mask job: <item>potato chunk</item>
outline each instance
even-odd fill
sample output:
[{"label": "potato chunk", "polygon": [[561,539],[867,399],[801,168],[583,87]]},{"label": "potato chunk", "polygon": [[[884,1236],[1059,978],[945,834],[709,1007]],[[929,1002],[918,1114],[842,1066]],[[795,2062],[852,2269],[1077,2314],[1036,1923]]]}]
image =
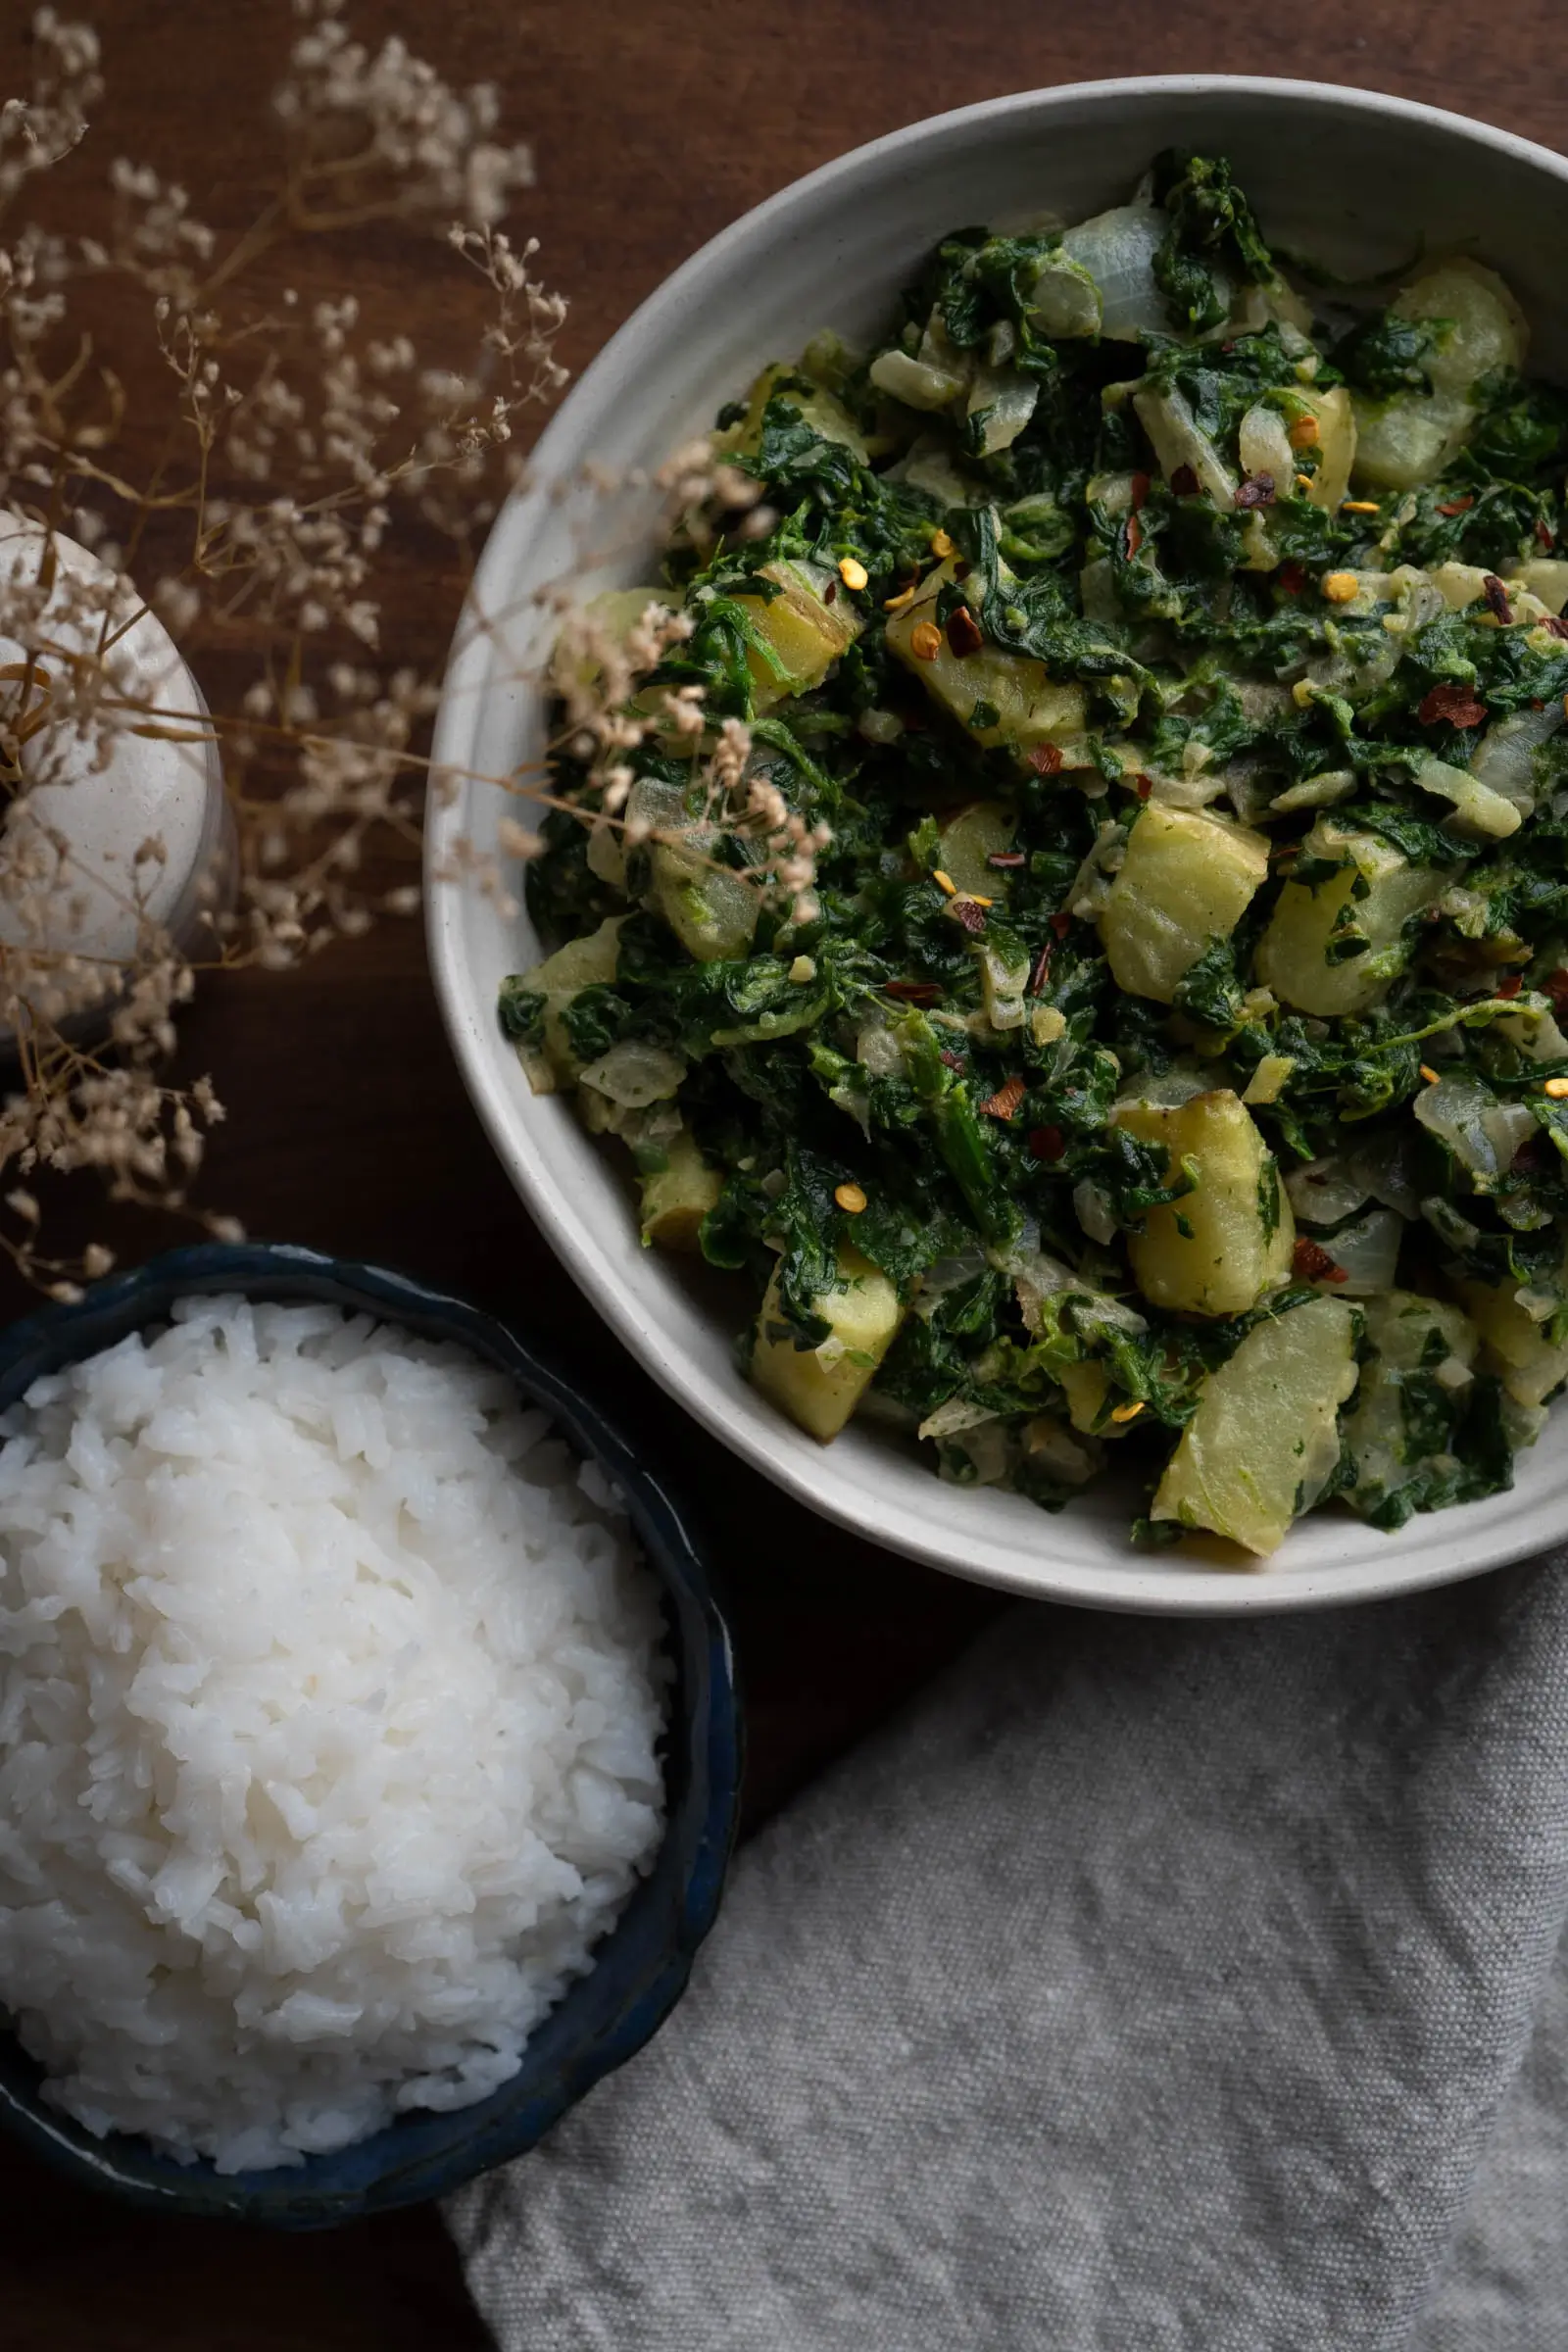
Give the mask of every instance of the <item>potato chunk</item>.
[{"label": "potato chunk", "polygon": [[867,445],[852,415],[835,394],[805,376],[801,368],[775,362],[760,372],[750,389],[746,416],[726,433],[717,437],[715,448],[720,457],[755,456],[760,445],[765,411],[775,392],[797,409],[803,419],[820,439],[844,445],[862,465],[868,458]]},{"label": "potato chunk", "polygon": [[1230,1358],[1204,1381],[1197,1407],[1162,1476],[1151,1516],[1210,1530],[1264,1557],[1278,1546],[1292,1519],[1312,1505],[1338,1465],[1341,1447],[1337,1409],[1356,1389],[1355,1315],[1343,1301],[1318,1298],[1254,1327]]},{"label": "potato chunk", "polygon": [[619,932],[625,917],[611,917],[594,932],[566,943],[524,975],[524,987],[544,994],[543,1054],[528,1046],[517,1049],[534,1094],[555,1092],[558,1083],[574,1088],[582,1066],[575,1056],[561,1014],[573,997],[588,986],[612,984],[616,976]]},{"label": "potato chunk", "polygon": [[820,565],[781,561],[764,565],[760,573],[780,590],[772,599],[742,594],[733,601],[747,613],[768,651],[748,648],[755,708],[761,711],[785,698],[812,690],[864,628],[864,616],[848,594],[837,595],[831,605],[824,601],[824,591],[835,582],[835,574]]},{"label": "potato chunk", "polygon": [[1516,1298],[1517,1284],[1494,1286],[1462,1280],[1456,1287],[1468,1314],[1482,1336],[1484,1368],[1498,1374],[1507,1393],[1521,1404],[1532,1407],[1542,1404],[1568,1376],[1568,1343],[1557,1345],[1550,1340],[1548,1327],[1533,1319]]},{"label": "potato chunk", "polygon": [[[1341,870],[1314,885],[1292,881],[1285,886],[1257,948],[1256,970],[1259,981],[1292,1006],[1322,1018],[1362,1011],[1379,1000],[1409,958],[1402,931],[1409,918],[1440,899],[1457,869],[1413,864],[1378,836],[1321,818],[1303,844],[1305,857],[1334,860]],[[1366,947],[1344,960],[1330,961],[1331,944],[1364,938]]]},{"label": "potato chunk", "polygon": [[831,1335],[815,1348],[798,1349],[789,1337],[769,1338],[769,1327],[779,1324],[777,1273],[770,1283],[760,1315],[751,1374],[756,1385],[804,1429],[824,1444],[833,1441],[852,1416],[903,1321],[905,1311],[892,1281],[858,1252],[845,1248],[838,1254],[838,1270],[844,1287],[821,1293],[811,1300],[814,1311],[831,1325]]},{"label": "potato chunk", "polygon": [[1295,1242],[1294,1218],[1272,1156],[1250,1115],[1233,1092],[1219,1089],[1173,1106],[1136,1101],[1122,1104],[1116,1122],[1142,1141],[1165,1148],[1167,1182],[1174,1180],[1185,1158],[1197,1163],[1197,1190],[1148,1212],[1143,1233],[1129,1236],[1128,1253],[1139,1288],[1153,1304],[1169,1309],[1221,1316],[1244,1312],[1289,1272]]},{"label": "potato chunk", "polygon": [[1214,940],[1229,937],[1267,873],[1268,844],[1260,834],[1203,813],[1151,804],[1134,823],[1123,861],[1098,922],[1113,977],[1123,990],[1168,1004],[1173,1002],[1177,983]]},{"label": "potato chunk", "polygon": [[1529,340],[1525,319],[1507,287],[1495,273],[1466,257],[1456,257],[1423,272],[1397,296],[1391,308],[1399,318],[1446,322],[1426,367],[1431,391],[1406,390],[1381,401],[1354,396],[1357,436],[1354,472],[1358,484],[1375,488],[1409,489],[1436,478],[1462,447],[1478,414],[1471,398],[1480,379],[1497,369],[1522,368]]},{"label": "potato chunk", "polygon": [[[605,591],[589,599],[583,608],[583,619],[593,625],[612,646],[622,647],[650,605],[667,610],[679,606],[679,594],[664,587],[652,586]],[[586,651],[573,652],[568,642],[559,642],[551,655],[550,679],[556,693],[565,697],[574,686],[590,687],[600,674],[601,662]]]},{"label": "potato chunk", "polygon": [[656,844],[652,854],[649,904],[663,916],[694,959],[700,962],[732,960],[749,955],[762,901],[757,888],[732,869],[716,864],[707,853],[704,834],[694,830],[690,843],[678,841]]},{"label": "potato chunk", "polygon": [[[1061,746],[1085,732],[1086,705],[1082,687],[1052,682],[1043,662],[988,645],[968,654],[957,654],[934,618],[937,597],[954,575],[956,559],[950,559],[926,577],[913,604],[889,618],[886,635],[889,649],[920,681],[926,691],[985,747],[1004,746],[1022,756],[1045,742]],[[978,704],[996,712],[995,721],[979,726],[971,725]],[[922,658],[915,646],[930,647],[929,637],[915,633],[930,628],[938,640],[929,660]]]},{"label": "potato chunk", "polygon": [[959,891],[995,898],[1005,894],[1008,876],[988,866],[989,856],[1010,852],[1016,827],[1015,816],[998,802],[979,802],[969,804],[943,823],[939,843],[939,864]]},{"label": "potato chunk", "polygon": [[1409,1503],[1400,1500],[1402,1491],[1414,1486],[1447,1448],[1452,1424],[1470,1393],[1479,1335],[1459,1307],[1406,1291],[1395,1290],[1366,1300],[1363,1310],[1372,1356],[1362,1367],[1354,1410],[1346,1424],[1345,1439],[1355,1465],[1353,1484],[1346,1491],[1349,1506],[1383,1526],[1398,1524]]},{"label": "potato chunk", "polygon": [[690,1253],[698,1250],[701,1222],[716,1204],[724,1186],[720,1172],[705,1161],[690,1132],[683,1127],[665,1148],[665,1166],[641,1175],[641,1239],[644,1247],[655,1246],[675,1252]]}]

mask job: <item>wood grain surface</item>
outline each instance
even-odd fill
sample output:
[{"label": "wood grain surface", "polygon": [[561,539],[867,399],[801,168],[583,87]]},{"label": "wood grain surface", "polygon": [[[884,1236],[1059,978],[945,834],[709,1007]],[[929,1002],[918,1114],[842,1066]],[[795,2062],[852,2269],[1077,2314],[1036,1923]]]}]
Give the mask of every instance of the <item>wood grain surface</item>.
[{"label": "wood grain surface", "polygon": [[[534,140],[540,180],[518,221],[539,236],[548,278],[572,299],[562,357],[578,368],[676,264],[736,215],[819,163],[903,122],[1007,90],[1125,74],[1218,71],[1297,75],[1380,87],[1484,118],[1558,147],[1568,143],[1568,40],[1548,0],[1516,0],[1507,10],[1389,0],[1321,0],[1298,10],[1115,0],[1072,10],[1041,0],[802,0],[768,11],[737,0],[585,0],[521,10],[498,0],[399,1],[354,12],[368,37],[399,31],[455,81],[497,80],[511,130]],[[558,1269],[491,1158],[444,1046],[415,924],[335,949],[296,977],[234,976],[210,983],[185,1026],[189,1066],[212,1071],[231,1112],[211,1158],[203,1196],[262,1236],[364,1255],[462,1289],[531,1329],[597,1383],[694,1502],[728,1568],[752,1726],[746,1817],[754,1824],[952,1657],[996,1605],[992,1597],[857,1544],[760,1485],[653,1392]],[[380,2352],[484,2344],[433,2210],[318,2238],[273,2241],[226,2229],[150,2222],[80,2193],[0,2146],[0,2347],[18,2352]],[[110,87],[67,196],[85,207],[113,156],[144,156],[190,188],[198,210],[222,228],[243,228],[270,185],[265,97],[291,33],[287,0],[102,0],[95,13]],[[378,238],[353,261],[354,286],[397,314],[431,351],[461,318],[438,252]],[[412,542],[394,552],[390,637],[415,660],[436,663],[454,621],[459,580]],[[106,1232],[131,1259],[187,1235],[144,1221],[110,1223],[85,1200],[64,1208],[59,1230]],[[24,7],[0,8],[0,99],[22,86]],[[345,290],[344,256],[323,250],[298,286],[306,299]],[[0,1284],[0,1315],[24,1310],[24,1293]]]}]

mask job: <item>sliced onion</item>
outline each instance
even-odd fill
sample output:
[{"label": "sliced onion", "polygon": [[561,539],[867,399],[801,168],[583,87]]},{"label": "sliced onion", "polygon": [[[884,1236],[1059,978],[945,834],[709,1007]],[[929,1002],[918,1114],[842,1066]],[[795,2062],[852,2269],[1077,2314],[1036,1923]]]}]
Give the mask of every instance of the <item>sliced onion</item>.
[{"label": "sliced onion", "polygon": [[1079,579],[1080,604],[1085,619],[1116,625],[1124,617],[1119,597],[1115,589],[1113,564],[1107,555],[1095,555],[1083,565]]},{"label": "sliced onion", "polygon": [[687,1075],[688,1065],[683,1058],[656,1045],[628,1040],[611,1048],[609,1052],[582,1071],[579,1083],[598,1092],[625,1108],[642,1109],[650,1104],[672,1098]]},{"label": "sliced onion", "polygon": [[1560,698],[1553,697],[1542,710],[1523,710],[1493,722],[1468,762],[1468,773],[1494,794],[1498,794],[1527,814],[1536,803],[1535,752],[1561,729],[1566,718]]},{"label": "sliced onion", "polygon": [[930,413],[947,408],[963,390],[962,378],[913,358],[897,348],[881,353],[869,368],[869,380],[876,388],[909,407]]},{"label": "sliced onion", "polygon": [[1024,997],[1032,967],[1027,954],[1021,962],[1012,963],[996,948],[986,944],[978,950],[987,1018],[995,1030],[1021,1028],[1028,1016]]},{"label": "sliced onion", "polygon": [[1116,820],[1108,819],[1099,825],[1095,843],[1082,862],[1069,893],[1067,903],[1071,909],[1083,919],[1091,918],[1109,894],[1111,877],[1125,859],[1126,832]]},{"label": "sliced onion", "polygon": [[1408,1173],[1403,1138],[1394,1131],[1357,1146],[1348,1156],[1351,1177],[1366,1187],[1367,1195],[1410,1220],[1420,1214],[1420,1197]]},{"label": "sliced onion", "polygon": [[1549,1417],[1549,1409],[1545,1406],[1527,1406],[1504,1394],[1500,1403],[1505,1441],[1515,1453],[1533,1446],[1538,1440]]},{"label": "sliced onion", "polygon": [[934,1410],[919,1426],[916,1434],[921,1439],[944,1439],[999,1418],[992,1408],[967,1399],[950,1398]]},{"label": "sliced onion", "polygon": [[984,416],[980,454],[992,455],[1009,447],[1027,425],[1036,406],[1039,390],[1039,379],[1010,368],[979,368],[975,373],[966,404],[966,415],[971,418]]},{"label": "sliced onion", "polygon": [[590,828],[585,857],[586,865],[598,878],[618,889],[624,887],[626,864],[624,849],[618,829],[602,819],[597,819]]},{"label": "sliced onion", "polygon": [[1271,813],[1280,814],[1301,809],[1332,806],[1354,793],[1358,779],[1352,769],[1340,768],[1323,771],[1289,788],[1268,804]]},{"label": "sliced onion", "polygon": [[1277,410],[1262,403],[1256,403],[1244,414],[1239,430],[1239,454],[1242,466],[1250,477],[1265,472],[1274,483],[1277,491],[1288,492],[1294,480],[1295,461],[1284,418]]},{"label": "sliced onion", "polygon": [[1233,511],[1238,477],[1200,427],[1186,396],[1175,389],[1169,392],[1140,391],[1134,395],[1133,406],[1151,441],[1167,481],[1183,466],[1190,468],[1213,504],[1225,512]]},{"label": "sliced onion", "polygon": [[1072,1268],[1039,1248],[1038,1226],[1030,1219],[1012,1245],[989,1252],[991,1262],[1013,1278],[1020,1311],[1026,1327],[1033,1332],[1039,1328],[1039,1310],[1044,1298],[1071,1291],[1077,1302],[1074,1315],[1081,1332],[1099,1324],[1139,1336],[1149,1328],[1145,1318],[1124,1303],[1085,1282]]},{"label": "sliced onion", "polygon": [[1387,592],[1396,607],[1394,613],[1385,617],[1390,624],[1386,632],[1398,641],[1408,639],[1446,610],[1446,598],[1431,576],[1421,568],[1408,564],[1398,564],[1387,576]]},{"label": "sliced onion", "polygon": [[1398,1255],[1405,1223],[1395,1211],[1377,1207],[1355,1223],[1341,1229],[1324,1244],[1343,1277],[1340,1281],[1327,1280],[1316,1287],[1340,1296],[1368,1297],[1394,1289]]},{"label": "sliced onion", "polygon": [[956,469],[945,446],[934,435],[922,435],[894,466],[890,467],[886,479],[900,480],[950,507],[974,507],[989,503],[990,491]]},{"label": "sliced onion", "polygon": [[1329,1155],[1291,1171],[1284,1180],[1294,1214],[1304,1223],[1321,1228],[1336,1225],[1361,1207],[1369,1197],[1372,1187],[1360,1178],[1348,1159]]},{"label": "sliced onion", "polygon": [[653,833],[670,834],[697,830],[696,821],[686,813],[684,788],[658,779],[642,778],[634,783],[625,806],[624,818],[628,845],[647,839]]},{"label": "sliced onion", "polygon": [[[967,1478],[957,1477],[956,1483],[991,1486],[1006,1480],[1016,1465],[1017,1447],[1009,1430],[1002,1418],[994,1416],[956,1433],[946,1442],[963,1461],[971,1474]],[[950,1482],[956,1477],[946,1452],[939,1463],[939,1475]]]},{"label": "sliced onion", "polygon": [[1042,332],[1056,339],[1099,335],[1102,330],[1103,305],[1096,280],[1082,260],[1075,260],[1063,248],[1045,256],[1038,269],[1027,311]]},{"label": "sliced onion", "polygon": [[1195,770],[1175,777],[1153,769],[1145,769],[1152,782],[1151,799],[1163,806],[1187,809],[1204,808],[1225,795],[1227,788],[1226,776],[1222,770]]},{"label": "sliced onion", "polygon": [[1117,1225],[1110,1200],[1104,1189],[1090,1179],[1084,1179],[1075,1186],[1073,1194],[1073,1208],[1079,1224],[1089,1238],[1106,1247],[1115,1240]]},{"label": "sliced onion", "polygon": [[1472,773],[1433,758],[1423,758],[1414,768],[1415,781],[1421,789],[1451,801],[1454,813],[1448,820],[1455,832],[1474,840],[1505,839],[1517,831],[1522,821],[1520,807]]},{"label": "sliced onion", "polygon": [[1458,1163],[1467,1170],[1478,1190],[1490,1189],[1493,1181],[1508,1168],[1521,1144],[1537,1130],[1534,1116],[1526,1104],[1501,1102],[1475,1074],[1463,1071],[1447,1074],[1424,1088],[1412,1105],[1416,1119],[1449,1148]]},{"label": "sliced onion", "polygon": [[1494,1025],[1528,1059],[1544,1062],[1568,1058],[1568,1041],[1552,1012],[1543,1001],[1540,1005],[1530,1004],[1499,1018]]},{"label": "sliced onion", "polygon": [[1158,207],[1137,203],[1105,211],[1066,231],[1058,251],[1086,270],[1100,293],[1102,310],[1100,333],[1111,340],[1140,341],[1150,332],[1170,332],[1170,315],[1153,275],[1152,264],[1170,225],[1168,218]]},{"label": "sliced onion", "polygon": [[942,1298],[989,1269],[990,1261],[982,1251],[977,1249],[936,1261],[925,1273],[915,1297],[914,1311],[924,1319],[928,1319]]},{"label": "sliced onion", "polygon": [[1031,1459],[1067,1484],[1081,1485],[1095,1475],[1103,1458],[1098,1446],[1071,1432],[1064,1424],[1049,1416],[1039,1415],[1026,1424],[1023,1435],[1024,1448]]}]

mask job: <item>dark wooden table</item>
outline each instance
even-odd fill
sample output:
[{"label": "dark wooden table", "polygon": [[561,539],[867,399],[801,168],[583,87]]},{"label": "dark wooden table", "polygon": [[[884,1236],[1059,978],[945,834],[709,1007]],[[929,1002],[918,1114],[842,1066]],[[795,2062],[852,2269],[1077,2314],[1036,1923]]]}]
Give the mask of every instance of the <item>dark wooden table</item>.
[{"label": "dark wooden table", "polygon": [[[1547,0],[1414,11],[1405,0],[1314,0],[1309,9],[1244,11],[1216,0],[1102,0],[1079,11],[1018,0],[802,0],[774,10],[720,0],[585,0],[520,11],[492,0],[362,8],[367,36],[400,30],[454,81],[497,80],[511,128],[536,142],[540,182],[522,216],[572,306],[562,356],[578,367],[674,265],[734,217],[816,164],[906,121],[1007,90],[1122,74],[1205,70],[1312,76],[1391,89],[1568,146],[1568,45]],[[285,978],[241,974],[211,983],[185,1025],[191,1067],[212,1069],[231,1110],[211,1159],[203,1197],[242,1217],[253,1234],[366,1255],[466,1291],[549,1336],[558,1352],[594,1377],[706,1514],[718,1549],[736,1564],[735,1613],[752,1717],[747,1821],[754,1824],[956,1652],[995,1605],[989,1596],[858,1545],[760,1485],[653,1392],[554,1263],[490,1155],[443,1043],[416,926],[391,924]],[[434,2211],[419,2211],[324,2238],[273,2241],[223,2229],[150,2222],[81,2194],[0,2146],[0,2344],[12,2352],[374,2352],[484,2344]],[[287,0],[103,0],[96,14],[110,85],[77,184],[127,153],[181,180],[220,227],[243,227],[269,182],[263,99],[290,33]],[[412,659],[436,662],[452,626],[458,589],[414,549],[393,564],[391,629]],[[385,241],[364,263],[374,291],[437,344],[451,281],[435,257]],[[0,98],[19,86],[21,0],[0,14]],[[120,1219],[111,1236],[132,1257],[183,1234]],[[342,292],[341,261],[323,250],[304,297]],[[67,1209],[61,1229],[105,1230],[84,1205]],[[0,1314],[23,1310],[26,1295],[0,1282]]]}]

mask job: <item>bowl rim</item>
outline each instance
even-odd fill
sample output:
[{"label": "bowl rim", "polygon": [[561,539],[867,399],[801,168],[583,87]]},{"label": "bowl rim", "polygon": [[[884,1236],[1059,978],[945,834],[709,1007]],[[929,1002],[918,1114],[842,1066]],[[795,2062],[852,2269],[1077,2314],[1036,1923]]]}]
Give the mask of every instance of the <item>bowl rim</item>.
[{"label": "bowl rim", "polygon": [[[0,1331],[0,1396],[17,1402],[39,1375],[87,1357],[166,1318],[177,1298],[234,1291],[254,1300],[324,1301],[464,1347],[513,1379],[524,1401],[542,1405],[574,1451],[601,1464],[618,1491],[641,1551],[660,1583],[678,1678],[664,1749],[678,1776],[658,1850],[582,1976],[574,1979],[528,2037],[520,2069],[484,2099],[452,2111],[417,2110],[344,2149],[292,2166],[220,2176],[208,2160],[181,2166],[135,2133],[99,2138],[0,2076],[0,2125],[58,2172],[146,2210],[237,2221],[292,2231],[329,2229],[437,2196],[531,2148],[593,2085],[641,2050],[677,2004],[719,1907],[738,1826],[742,1747],[740,1697],[731,1637],[705,1552],[662,1479],[644,1464],[616,1422],[509,1323],[459,1295],[370,1263],[289,1245],[209,1243],[172,1250],[91,1286],[77,1301],[50,1304]],[[550,2054],[551,2074],[542,2088],[525,2092],[529,2050],[568,2009],[628,1921],[645,1910],[662,1934],[658,1955],[589,2034]],[[374,2166],[371,2153],[401,2133],[410,2145]],[[26,2062],[0,2008],[0,2045]],[[673,1854],[679,1881],[660,1886],[660,1862]],[[360,2177],[338,2186],[322,2177],[334,2166]]]},{"label": "bowl rim", "polygon": [[[424,888],[427,956],[442,1019],[466,1091],[494,1151],[531,1216],[599,1314],[667,1395],[729,1449],[796,1500],[855,1535],[939,1570],[1032,1598],[1137,1614],[1228,1616],[1342,1606],[1424,1590],[1505,1565],[1539,1550],[1543,1538],[1500,1517],[1485,1545],[1460,1535],[1365,1566],[1245,1575],[1203,1565],[1143,1564],[1129,1547],[1126,1565],[1065,1563],[984,1541],[963,1560],[907,1513],[890,1530],[866,1506],[812,1480],[808,1451],[784,1451],[735,1418],[714,1385],[640,1314],[618,1285],[607,1242],[553,1183],[541,1180],[494,1059],[490,1025],[476,1018],[463,955],[457,892],[445,879],[447,845],[458,808],[431,790],[425,814]],[[579,417],[598,407],[656,319],[682,307],[715,268],[796,211],[906,148],[956,138],[1004,119],[1075,105],[1228,96],[1408,124],[1528,165],[1568,186],[1568,159],[1537,142],[1472,118],[1384,92],[1293,77],[1192,74],[1100,78],[1001,95],[902,125],[830,160],[760,201],[706,241],[642,300],[578,377],[535,445],[526,478],[502,506],[486,542],[454,638],[436,718],[431,768],[463,771],[487,683],[485,631],[469,627],[469,612],[497,594],[502,608],[529,518],[570,469]]]}]

